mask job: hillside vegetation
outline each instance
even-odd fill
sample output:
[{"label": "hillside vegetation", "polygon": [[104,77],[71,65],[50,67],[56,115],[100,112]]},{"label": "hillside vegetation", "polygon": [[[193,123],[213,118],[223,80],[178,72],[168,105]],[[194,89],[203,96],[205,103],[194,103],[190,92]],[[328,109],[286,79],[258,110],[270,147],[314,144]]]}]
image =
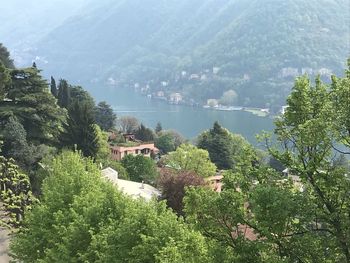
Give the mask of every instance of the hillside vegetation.
[{"label": "hillside vegetation", "polygon": [[[109,79],[112,84],[133,86],[138,82],[141,88],[149,85],[150,93],[163,89],[167,92],[179,92],[186,98],[203,104],[210,98],[219,99],[225,91],[232,89],[238,93],[237,105],[250,106],[261,106],[282,105],[290,91],[291,83],[295,76],[305,73],[312,75],[321,74],[326,81],[331,73],[341,74],[347,57],[349,53],[350,13],[347,0],[313,0],[309,1],[297,0],[257,0],[253,1],[241,0],[170,0],[166,1],[150,0],[123,0],[113,1],[105,0],[94,4],[86,2],[81,15],[72,17],[53,30],[37,43],[37,50],[32,53],[48,63],[42,66],[51,72],[84,82],[105,82]],[[167,81],[167,86],[162,88],[160,82]],[[213,75],[213,68],[217,67],[217,72]],[[193,73],[195,78],[189,78]]]}]

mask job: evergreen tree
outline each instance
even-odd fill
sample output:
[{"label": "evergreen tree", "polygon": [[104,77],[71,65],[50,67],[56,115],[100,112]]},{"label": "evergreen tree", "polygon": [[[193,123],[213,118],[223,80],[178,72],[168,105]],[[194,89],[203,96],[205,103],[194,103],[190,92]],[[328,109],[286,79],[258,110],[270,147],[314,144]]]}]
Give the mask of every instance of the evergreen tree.
[{"label": "evergreen tree", "polygon": [[[15,117],[10,117],[5,125],[1,135],[4,142],[2,149],[3,155],[7,158],[13,158],[23,171],[29,172],[35,169],[36,164],[52,152],[52,148],[48,147],[49,146],[43,144],[35,145],[27,141],[27,134],[23,126],[18,121]],[[35,183],[35,174],[31,173],[30,175],[31,183]]]},{"label": "evergreen tree", "polygon": [[6,68],[10,68],[11,69],[15,68],[14,65],[13,60],[10,58],[10,54],[5,46],[4,47],[2,43],[0,43],[0,63],[3,63]]},{"label": "evergreen tree", "polygon": [[136,130],[135,135],[136,139],[146,142],[153,141],[155,137],[153,131],[150,129],[146,127],[141,123],[140,127]]},{"label": "evergreen tree", "polygon": [[0,101],[4,99],[5,95],[6,86],[10,85],[11,78],[8,70],[2,62],[0,60]]},{"label": "evergreen tree", "polygon": [[55,79],[54,80],[53,76],[51,76],[50,85],[50,90],[52,95],[56,98],[58,97],[58,92]]},{"label": "evergreen tree", "polygon": [[94,100],[89,93],[80,86],[75,86],[69,85],[70,89],[70,103],[73,103],[74,101],[83,102],[87,104],[89,104],[92,109],[95,107],[95,103]]},{"label": "evergreen tree", "polygon": [[160,122],[158,122],[156,126],[155,131],[157,134],[162,131],[162,126]]},{"label": "evergreen tree", "polygon": [[218,122],[215,122],[212,129],[208,131],[202,133],[198,138],[197,142],[197,146],[208,151],[211,161],[216,164],[219,169],[232,169],[234,165],[235,161],[235,156],[239,155],[243,148],[249,145],[242,136],[233,134],[226,129],[220,126]]},{"label": "evergreen tree", "polygon": [[38,68],[37,67],[35,60],[32,64],[33,69],[34,68]]},{"label": "evergreen tree", "polygon": [[67,81],[63,79],[61,79],[59,80],[58,91],[58,104],[60,107],[67,108],[70,104],[70,89],[69,85]]},{"label": "evergreen tree", "polygon": [[7,122],[2,133],[2,138],[4,142],[2,149],[4,156],[8,158],[12,158],[20,162],[25,165],[28,165],[32,162],[27,160],[32,158],[31,148],[28,144],[26,136],[27,136],[26,132],[22,125],[14,117],[10,117]]},{"label": "evergreen tree", "polygon": [[66,146],[72,149],[75,147],[80,150],[81,150],[84,156],[88,156],[96,158],[97,154],[99,150],[99,146],[98,135],[95,127],[95,123],[93,110],[88,103],[74,101],[70,106],[68,110],[68,115],[67,122],[64,126],[64,131],[61,137],[61,141],[62,145]]},{"label": "evergreen tree", "polygon": [[27,133],[27,140],[36,143],[53,143],[57,138],[61,130],[61,124],[65,117],[65,113],[56,103],[55,99],[49,91],[46,81],[42,78],[38,69],[34,68],[27,68],[25,69],[16,69],[10,70],[11,81],[10,85],[6,85],[5,90],[5,99],[0,101],[0,132],[3,128],[3,127],[10,116],[15,116],[23,126]]},{"label": "evergreen tree", "polygon": [[100,102],[99,102],[97,106],[95,108],[95,118],[96,122],[104,131],[108,131],[114,128],[115,128],[116,122],[116,115],[110,105],[108,104],[104,101]]}]

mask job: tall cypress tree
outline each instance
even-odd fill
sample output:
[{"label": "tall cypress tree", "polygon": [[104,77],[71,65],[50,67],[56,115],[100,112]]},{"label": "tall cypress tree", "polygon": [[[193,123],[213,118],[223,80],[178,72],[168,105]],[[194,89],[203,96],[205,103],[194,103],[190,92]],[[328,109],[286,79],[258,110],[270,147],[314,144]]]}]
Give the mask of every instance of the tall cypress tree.
[{"label": "tall cypress tree", "polygon": [[159,121],[156,125],[155,131],[157,134],[162,131],[162,126],[160,122]]},{"label": "tall cypress tree", "polygon": [[58,92],[55,80],[51,75],[50,88],[51,92],[53,96],[57,98],[58,96]]},{"label": "tall cypress tree", "polygon": [[5,91],[7,84],[8,86],[11,80],[10,76],[9,71],[1,61],[0,62],[0,99],[1,101],[4,97],[5,95]]},{"label": "tall cypress tree", "polygon": [[60,79],[59,83],[58,92],[58,105],[65,108],[69,108],[68,107],[70,103],[70,89],[69,85],[67,81],[63,79]]}]

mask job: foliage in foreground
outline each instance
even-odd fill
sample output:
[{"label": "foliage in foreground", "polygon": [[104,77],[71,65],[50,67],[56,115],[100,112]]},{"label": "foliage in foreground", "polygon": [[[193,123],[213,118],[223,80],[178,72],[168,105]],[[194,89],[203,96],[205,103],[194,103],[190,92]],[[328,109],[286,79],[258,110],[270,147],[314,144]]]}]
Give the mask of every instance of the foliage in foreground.
[{"label": "foliage in foreground", "polygon": [[245,147],[249,147],[249,143],[240,135],[231,133],[226,129],[220,126],[218,122],[215,122],[212,129],[204,132],[199,135],[197,141],[197,145],[199,148],[207,150],[209,152],[210,160],[220,169],[232,169],[234,166],[236,161],[236,157],[242,154]]},{"label": "foliage in foreground", "polygon": [[214,175],[216,171],[216,166],[210,161],[208,151],[201,149],[199,149],[192,145],[188,144],[181,144],[174,152],[170,152],[164,159],[166,166],[179,171],[188,171],[193,172],[203,177],[206,177]]},{"label": "foliage in foreground", "polygon": [[178,171],[171,169],[163,168],[160,176],[157,181],[158,185],[162,192],[162,199],[166,200],[168,207],[172,208],[178,215],[184,215],[183,210],[183,199],[185,195],[185,191],[187,187],[191,187],[202,186],[206,185],[204,178],[200,176],[193,172],[183,171]]},{"label": "foliage in foreground", "polygon": [[15,226],[19,226],[24,216],[25,209],[29,209],[34,199],[31,192],[29,179],[27,175],[19,171],[19,167],[15,164],[13,159],[7,159],[0,155],[0,197],[5,209],[9,212],[9,218],[1,223],[9,224]]},{"label": "foliage in foreground", "polygon": [[280,145],[273,147],[269,145],[269,151],[271,155],[289,169],[291,177],[287,179],[275,170],[255,162],[255,153],[248,150],[242,155],[232,171],[227,173],[224,178],[224,188],[220,195],[203,188],[190,188],[185,199],[185,210],[188,220],[193,223],[202,234],[219,243],[223,249],[221,254],[225,262],[350,262],[350,198],[349,194],[350,184],[348,165],[338,165],[336,161],[343,152],[350,153],[350,63],[345,78],[333,77],[331,86],[328,87],[317,78],[314,86],[306,76],[297,79],[292,92],[288,99],[288,108],[284,116],[277,120],[275,132],[277,141]]},{"label": "foliage in foreground", "polygon": [[141,182],[144,181],[150,183],[154,183],[158,175],[156,168],[155,162],[150,158],[142,155],[136,155],[136,156],[129,154],[130,155],[126,155],[122,160],[121,163],[125,169],[131,181]]},{"label": "foliage in foreground", "polygon": [[142,200],[132,200],[119,192],[110,184],[101,179],[100,171],[90,159],[84,159],[77,153],[65,152],[54,160],[49,170],[49,176],[44,182],[41,202],[35,206],[32,211],[27,214],[22,231],[16,235],[11,245],[11,249],[14,254],[14,258],[23,262],[162,262],[207,262],[207,249],[203,237],[198,233],[191,230],[169,210],[167,210],[164,203],[158,203],[154,202],[146,203]]}]

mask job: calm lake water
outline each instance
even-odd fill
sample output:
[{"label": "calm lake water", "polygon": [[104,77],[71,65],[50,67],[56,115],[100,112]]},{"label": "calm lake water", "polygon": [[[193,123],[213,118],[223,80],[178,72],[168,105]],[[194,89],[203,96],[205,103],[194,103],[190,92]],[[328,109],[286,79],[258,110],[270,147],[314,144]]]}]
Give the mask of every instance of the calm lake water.
[{"label": "calm lake water", "polygon": [[137,118],[148,127],[155,128],[157,122],[161,122],[163,129],[175,129],[188,139],[194,139],[199,133],[212,127],[213,123],[217,121],[223,126],[235,133],[241,134],[250,142],[254,145],[259,144],[254,137],[262,131],[273,131],[273,119],[266,117],[259,117],[247,112],[239,111],[217,111],[196,107],[174,105],[170,105],[162,101],[157,100],[153,100],[129,90],[119,88],[113,89],[107,88],[102,90],[91,89],[90,91],[97,101],[106,100],[113,108],[118,116],[130,115]]}]

